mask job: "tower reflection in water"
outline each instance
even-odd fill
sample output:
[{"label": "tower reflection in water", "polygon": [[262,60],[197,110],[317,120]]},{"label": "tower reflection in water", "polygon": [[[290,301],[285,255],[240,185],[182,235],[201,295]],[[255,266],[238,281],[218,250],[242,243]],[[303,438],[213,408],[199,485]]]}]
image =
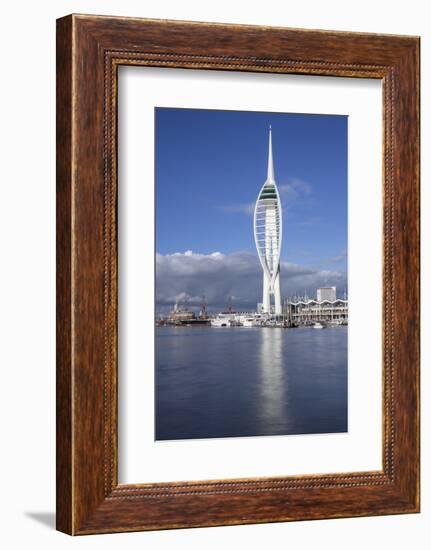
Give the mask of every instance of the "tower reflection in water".
[{"label": "tower reflection in water", "polygon": [[260,341],[259,352],[259,367],[261,380],[260,387],[260,394],[259,419],[263,426],[271,425],[275,431],[283,426],[286,429],[286,409],[288,409],[288,371],[286,363],[286,357],[283,356],[283,339],[285,332],[282,330],[267,328],[261,328],[257,335]]}]

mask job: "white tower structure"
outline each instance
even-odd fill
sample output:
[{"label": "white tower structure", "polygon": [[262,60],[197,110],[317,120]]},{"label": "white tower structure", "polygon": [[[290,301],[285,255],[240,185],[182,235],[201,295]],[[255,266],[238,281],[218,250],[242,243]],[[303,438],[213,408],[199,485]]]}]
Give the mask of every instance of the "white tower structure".
[{"label": "white tower structure", "polygon": [[269,132],[269,145],[267,178],[259,193],[254,210],[254,236],[259,259],[263,269],[263,299],[262,312],[271,313],[271,296],[274,296],[274,315],[282,315],[282,308],[280,282],[280,259],[282,236],[282,218],[281,203],[274,176],[272,145],[272,134],[270,125]]}]

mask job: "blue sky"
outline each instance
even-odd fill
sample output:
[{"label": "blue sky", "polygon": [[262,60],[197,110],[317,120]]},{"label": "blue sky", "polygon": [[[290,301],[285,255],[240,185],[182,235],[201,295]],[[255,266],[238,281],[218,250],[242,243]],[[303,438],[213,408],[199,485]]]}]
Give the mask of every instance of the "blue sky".
[{"label": "blue sky", "polygon": [[188,251],[204,257],[217,252],[227,256],[242,254],[257,256],[254,242],[252,209],[258,193],[266,178],[268,146],[268,127],[272,124],[275,178],[281,195],[283,212],[283,229],[282,262],[309,270],[345,273],[347,268],[347,117],[343,116],[157,108],[155,112],[156,122],[156,250],[160,257],[178,256]]}]

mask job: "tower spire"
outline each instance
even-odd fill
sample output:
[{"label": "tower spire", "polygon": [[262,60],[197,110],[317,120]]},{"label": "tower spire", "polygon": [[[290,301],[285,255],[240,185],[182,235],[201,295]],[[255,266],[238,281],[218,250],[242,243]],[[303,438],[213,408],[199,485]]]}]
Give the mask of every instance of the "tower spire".
[{"label": "tower spire", "polygon": [[273,164],[272,143],[272,133],[271,124],[269,127],[269,140],[268,159],[268,163],[267,180],[270,181],[274,181],[274,171]]}]

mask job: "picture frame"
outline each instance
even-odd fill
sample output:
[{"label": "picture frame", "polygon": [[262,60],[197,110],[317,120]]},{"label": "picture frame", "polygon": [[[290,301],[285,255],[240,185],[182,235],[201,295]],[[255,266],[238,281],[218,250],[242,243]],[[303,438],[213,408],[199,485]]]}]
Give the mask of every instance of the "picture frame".
[{"label": "picture frame", "polygon": [[[419,512],[419,44],[419,37],[386,35],[81,15],[71,15],[57,20],[57,492],[57,529],[70,535],[393,514]],[[127,485],[118,483],[118,344],[117,171],[117,77],[119,65],[232,71],[381,79],[383,90],[383,335],[383,407],[382,470],[295,476],[150,483]]]}]

